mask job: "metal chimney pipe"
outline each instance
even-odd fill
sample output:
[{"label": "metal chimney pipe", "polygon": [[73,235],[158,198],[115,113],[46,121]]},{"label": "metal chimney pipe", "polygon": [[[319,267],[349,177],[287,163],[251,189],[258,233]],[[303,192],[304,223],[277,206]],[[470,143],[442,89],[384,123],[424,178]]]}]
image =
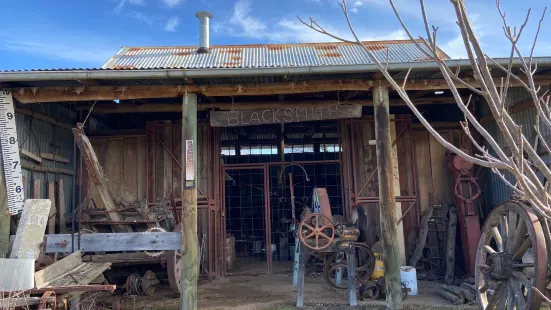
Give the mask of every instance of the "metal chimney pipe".
[{"label": "metal chimney pipe", "polygon": [[210,12],[204,11],[200,11],[195,14],[196,17],[199,18],[200,24],[199,22],[200,30],[200,45],[198,50],[196,51],[199,53],[208,53],[210,44],[209,43],[209,21],[213,16]]}]

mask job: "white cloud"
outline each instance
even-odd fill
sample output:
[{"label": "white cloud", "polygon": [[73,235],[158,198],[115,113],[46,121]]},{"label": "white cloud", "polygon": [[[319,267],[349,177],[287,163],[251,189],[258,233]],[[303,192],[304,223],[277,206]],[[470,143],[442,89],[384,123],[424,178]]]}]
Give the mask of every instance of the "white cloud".
[{"label": "white cloud", "polygon": [[[226,35],[268,40],[269,42],[286,43],[313,42],[328,42],[336,40],[326,35],[317,32],[308,28],[296,19],[283,18],[276,22],[269,24],[265,23],[254,15],[249,0],[239,0],[235,3],[232,15],[228,21],[214,24],[212,28],[214,32],[220,33]],[[357,28],[358,35],[361,39],[366,41],[379,40],[394,40],[407,38],[405,31],[401,30],[396,30],[384,33]],[[351,39],[351,35],[348,28],[344,27],[335,27],[331,25],[323,25],[328,32],[341,37]],[[359,6],[364,4],[357,0]]]},{"label": "white cloud", "polygon": [[250,15],[251,11],[250,2],[247,0],[238,0],[235,4],[233,14],[228,22],[233,25],[239,28],[237,35],[242,36],[253,38],[261,38],[267,27],[261,20],[255,17]]},{"label": "white cloud", "polygon": [[182,1],[183,0],[162,0],[163,5],[169,8],[173,8],[179,5]]},{"label": "white cloud", "polygon": [[146,14],[136,11],[130,11],[128,14],[129,17],[142,21],[146,23],[151,24],[153,23],[153,18]]},{"label": "white cloud", "polygon": [[123,9],[126,4],[138,6],[144,6],[146,5],[145,0],[116,0],[118,3],[114,10],[116,14],[117,13],[120,13]]},{"label": "white cloud", "polygon": [[38,55],[54,59],[61,59],[73,61],[80,64],[85,64],[89,66],[100,66],[109,59],[116,53],[118,48],[101,42],[83,41],[75,37],[63,36],[64,41],[42,41],[41,39],[33,40],[3,40],[4,43],[0,46],[0,49],[7,50],[16,51],[33,55]]},{"label": "white cloud", "polygon": [[176,17],[172,17],[167,20],[167,21],[164,28],[165,31],[175,32],[180,22],[178,18]]}]

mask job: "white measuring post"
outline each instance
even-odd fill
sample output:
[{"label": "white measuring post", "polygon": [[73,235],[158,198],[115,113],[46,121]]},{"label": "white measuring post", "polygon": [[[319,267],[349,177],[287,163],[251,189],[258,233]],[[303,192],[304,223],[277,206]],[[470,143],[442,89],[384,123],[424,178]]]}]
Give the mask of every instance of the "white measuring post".
[{"label": "white measuring post", "polygon": [[10,90],[0,90],[0,143],[3,160],[4,171],[6,184],[8,205],[8,214],[15,215],[22,211],[24,202],[24,192],[21,167],[21,163],[19,153],[19,146],[17,137],[16,124],[12,94]]}]

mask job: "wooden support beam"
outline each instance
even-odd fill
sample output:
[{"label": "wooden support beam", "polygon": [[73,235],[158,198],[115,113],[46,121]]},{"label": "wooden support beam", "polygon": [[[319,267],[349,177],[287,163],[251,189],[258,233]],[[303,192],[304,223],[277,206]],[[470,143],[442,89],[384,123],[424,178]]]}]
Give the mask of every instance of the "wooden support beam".
[{"label": "wooden support beam", "polygon": [[[131,251],[153,251],[176,250],[181,250],[181,232],[161,232],[157,233],[137,232],[131,233],[106,233],[84,234],[80,236],[81,251],[86,252],[108,252]],[[46,243],[44,253],[55,253],[70,252],[71,248],[71,234],[57,234],[53,235],[47,235],[45,239]],[[78,234],[74,234],[74,240],[76,246],[78,243]]]},{"label": "wooden support beam", "polygon": [[[398,148],[397,143],[392,143],[391,148],[391,163],[393,171],[392,178],[393,176],[394,192],[400,195],[401,190],[400,183],[400,174],[398,160]],[[401,221],[396,225],[397,233],[397,243],[400,263],[402,266],[406,264],[406,258],[405,241],[403,227],[403,222]],[[390,131],[391,141],[397,141],[396,132],[396,122],[392,121],[389,125],[390,127]],[[402,205],[400,202],[396,202],[395,215],[398,218],[402,218]],[[391,115],[391,119],[394,120],[394,115]]]},{"label": "wooden support beam", "polygon": [[396,223],[398,218],[396,215],[396,208],[393,167],[391,160],[392,152],[389,107],[388,88],[384,86],[378,86],[373,89],[374,94],[376,141],[376,151],[379,186],[379,196],[380,201],[379,205],[381,232],[383,248],[383,260],[385,267],[385,284],[387,309],[403,309],[403,302],[401,292],[400,269],[400,252],[398,242],[399,238]]},{"label": "wooden support beam", "polygon": [[73,175],[73,170],[68,169],[54,168],[41,166],[37,165],[22,163],[21,166],[24,170],[25,169],[37,172],[42,172],[58,174]]},{"label": "wooden support beam", "polygon": [[56,203],[55,194],[55,182],[48,182],[48,198],[51,202],[51,206],[49,215],[48,220],[48,224],[47,231],[48,229],[48,234],[55,234],[56,226],[56,219],[57,211],[55,201]]},{"label": "wooden support beam", "polygon": [[35,179],[33,182],[33,198],[36,199],[41,199],[41,180],[39,179]]},{"label": "wooden support beam", "polygon": [[65,203],[64,186],[63,179],[60,179],[57,183],[57,189],[58,187],[57,194],[58,194],[57,199],[58,218],[59,224],[60,230],[59,228],[59,233],[63,234],[67,231],[65,214],[66,212]]},{"label": "wooden support beam", "polygon": [[26,115],[45,122],[52,124],[61,128],[69,129],[69,130],[73,128],[74,126],[70,124],[64,123],[57,120],[46,115],[26,109],[16,107],[14,112],[21,114]]},{"label": "wooden support beam", "polygon": [[[124,100],[148,98],[173,98],[183,96],[185,92],[201,93],[208,97],[227,96],[249,96],[272,95],[342,91],[368,90],[375,85],[390,86],[387,81],[362,80],[349,79],[345,80],[318,80],[299,82],[265,83],[258,83],[231,85],[227,84],[213,85],[153,85],[131,86],[105,86],[71,87],[17,88],[12,94],[20,103],[65,102],[116,100]],[[411,79],[406,85],[406,90],[438,90],[449,89],[448,85],[444,79],[435,79],[415,80]],[[539,85],[551,85],[551,76],[535,76],[535,83]],[[480,87],[472,77],[463,79],[475,87]],[[520,86],[517,81],[511,81],[511,87]],[[459,88],[465,88],[464,84],[455,84]],[[500,78],[496,77],[495,82],[500,84]],[[403,82],[398,80],[398,85]]]},{"label": "wooden support beam", "polygon": [[35,154],[25,149],[21,148],[20,151],[21,154],[26,156],[31,159],[39,163],[42,163],[42,158]]},{"label": "wooden support beam", "polygon": [[[86,168],[91,179],[96,188],[97,192],[101,198],[110,220],[115,221],[121,221],[121,217],[117,210],[116,200],[102,168],[100,165],[95,152],[88,138],[84,133],[83,125],[79,123],[72,131],[78,146],[82,153]],[[132,229],[129,225],[117,224],[112,226],[117,232],[132,232]]]},{"label": "wooden support beam", "polygon": [[[198,111],[209,110],[240,110],[269,109],[293,107],[310,108],[321,108],[341,104],[358,104],[364,106],[373,106],[373,101],[368,98],[363,100],[312,100],[294,101],[238,102],[235,103],[223,102],[198,104]],[[136,104],[130,103],[113,104],[107,103],[95,104],[92,114],[112,114],[135,113],[164,113],[181,112],[183,107],[179,104],[155,103]],[[435,97],[433,98],[418,98],[412,101],[416,105],[443,104],[456,104],[454,97]],[[406,106],[405,102],[400,99],[390,99],[390,106]],[[77,108],[84,109],[90,109],[91,105],[81,105]]]},{"label": "wooden support beam", "polygon": [[58,155],[51,153],[42,153],[38,154],[22,148],[21,147],[20,152],[21,154],[26,156],[34,160],[39,163],[41,163],[45,159],[53,161],[65,163],[70,163],[69,159],[67,159]]},{"label": "wooden support beam", "polygon": [[197,286],[199,266],[198,257],[199,245],[197,233],[197,94],[192,93],[185,95],[183,99],[182,116],[182,180],[183,185],[182,200],[182,215],[181,219],[182,235],[181,262],[182,266],[181,281],[181,289],[180,310],[197,310]]},{"label": "wooden support beam", "polygon": [[[8,205],[6,184],[5,179],[4,168],[3,164],[0,164],[0,258],[5,258],[9,252],[10,244],[9,240],[10,236],[10,229],[11,219],[8,213]],[[0,151],[0,163],[2,163],[2,155]]]}]

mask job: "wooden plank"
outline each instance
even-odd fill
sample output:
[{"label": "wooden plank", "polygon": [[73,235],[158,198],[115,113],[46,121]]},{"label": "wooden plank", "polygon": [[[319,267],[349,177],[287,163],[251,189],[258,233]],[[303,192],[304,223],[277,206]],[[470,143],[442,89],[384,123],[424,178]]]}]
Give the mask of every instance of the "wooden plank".
[{"label": "wooden plank", "polygon": [[422,218],[418,242],[414,251],[410,259],[409,264],[410,266],[415,267],[417,263],[422,256],[422,252],[425,247],[429,230],[429,221],[433,214],[433,207],[429,206],[426,210]]},{"label": "wooden plank", "polygon": [[[181,192],[181,178],[182,180],[181,172],[181,168],[176,161],[172,160],[172,197],[177,198],[181,198],[182,193]],[[172,147],[173,153],[177,156],[182,150],[181,127],[175,127],[172,133],[173,135]]]},{"label": "wooden plank", "polygon": [[[105,208],[103,201],[98,191],[97,191],[93,182],[90,178],[90,176],[87,169],[83,165],[83,175],[87,176],[84,180],[86,189],[88,193],[88,196],[92,198],[96,207],[99,208]],[[104,167],[105,161],[105,157],[107,156],[106,147],[106,138],[93,138],[89,140],[92,146],[95,153],[99,155],[98,159],[100,166]]]},{"label": "wooden plank", "polygon": [[52,153],[42,153],[42,152],[38,154],[25,149],[20,149],[20,153],[40,163],[45,159],[48,160],[65,163],[70,163],[70,160],[68,159]]},{"label": "wooden plank", "polygon": [[[155,177],[154,197],[153,201],[156,202],[162,201],[165,197],[164,196],[164,180],[163,176],[164,170],[164,149],[158,140],[154,137],[154,147],[153,152],[155,152],[154,157],[155,161],[152,166],[155,171],[154,175]],[[154,133],[157,137],[161,139],[164,135],[164,128],[156,127]]]},{"label": "wooden plank", "polygon": [[74,174],[73,170],[67,169],[56,168],[40,166],[31,164],[23,163],[22,162],[21,166],[24,170],[25,169],[37,172],[42,172],[58,174],[72,175]]},{"label": "wooden plank", "polygon": [[182,213],[181,222],[182,226],[181,253],[182,274],[181,281],[181,297],[180,301],[181,309],[197,309],[197,287],[199,268],[198,253],[199,255],[199,245],[197,231],[197,149],[197,94],[186,94],[183,99],[182,118],[182,146],[186,151],[182,150],[182,168],[181,175],[186,177],[182,181],[183,185],[182,200]]},{"label": "wooden plank", "polygon": [[[373,106],[373,100],[360,99],[358,100],[319,100],[285,101],[261,101],[233,102],[218,102],[198,104],[198,111],[211,110],[220,110],[224,111],[235,110],[279,109],[294,108],[298,106],[308,108],[315,108],[326,107],[335,105],[358,104],[364,106]],[[110,103],[96,104],[91,112],[94,114],[113,114],[136,113],[177,113],[182,111],[181,105],[177,104],[157,103],[154,102],[141,104],[127,103],[114,104]],[[456,104],[455,98],[451,97],[442,97],[423,98],[416,98],[412,100],[415,105]],[[390,99],[390,106],[406,106],[406,103],[400,99]],[[85,109],[89,109],[90,105],[78,105],[77,108]]]},{"label": "wooden plank", "polygon": [[30,158],[39,163],[42,163],[42,158],[34,153],[25,149],[21,148],[20,151],[21,154],[26,156]]},{"label": "wooden plank", "polygon": [[[179,250],[181,247],[181,233],[177,232],[141,233],[136,232],[134,233],[108,233],[82,234],[80,239],[81,245],[80,250],[84,252],[108,252],[131,251],[147,251],[170,250]],[[45,253],[67,252],[71,246],[71,234],[58,234],[54,235],[48,235],[46,239],[46,244]],[[76,245],[78,242],[78,233],[73,238]]]},{"label": "wooden plank", "polygon": [[50,212],[51,201],[47,199],[26,199],[24,207],[19,222],[17,231],[10,256],[10,258],[31,258],[36,259],[40,254],[40,245],[43,241],[45,230],[48,220],[48,216]]},{"label": "wooden plank", "polygon": [[379,181],[379,192],[381,229],[381,233],[383,248],[383,261],[385,265],[385,280],[386,304],[389,309],[403,309],[403,303],[401,289],[400,272],[401,260],[400,255],[399,234],[396,223],[397,223],[395,193],[394,176],[392,160],[392,150],[391,127],[389,111],[389,97],[388,88],[379,86],[373,89],[375,123],[377,164]]},{"label": "wooden plank", "polygon": [[[72,130],[78,145],[83,155],[83,159],[91,179],[99,194],[106,210],[109,211],[117,211],[117,206],[112,191],[107,181],[102,168],[99,164],[95,153],[88,139],[84,133],[82,124],[77,124],[77,128]],[[114,228],[119,232],[132,232],[132,227],[125,225],[114,225]],[[115,221],[120,221],[121,218],[118,212],[107,212],[109,219]]]},{"label": "wooden plank", "polygon": [[[322,80],[295,82],[235,84],[201,85],[154,85],[124,86],[105,86],[67,87],[19,88],[13,92],[13,96],[21,103],[66,102],[91,101],[140,99],[145,98],[174,98],[183,96],[186,92],[190,93],[194,92],[203,94],[207,96],[245,96],[291,94],[354,90],[366,91],[375,85],[390,86],[387,81],[360,79],[347,79],[345,80]],[[448,89],[449,87],[446,81],[442,79],[432,79],[428,80],[418,79],[409,79],[404,87],[408,90],[435,90]],[[536,85],[549,85],[551,81],[549,76],[544,75],[534,77]],[[465,82],[469,83],[475,87],[479,87],[478,83],[472,78],[464,78]],[[520,86],[519,82],[511,80],[511,87]],[[466,88],[463,84],[457,83],[456,88]],[[500,84],[500,77],[495,77],[495,83]],[[397,80],[398,85],[404,82]]]},{"label": "wooden plank", "polygon": [[[391,148],[391,162],[392,168],[394,189],[394,193],[400,195],[401,191],[400,182],[400,174],[398,162],[398,155],[397,144],[394,144]],[[403,221],[401,221],[396,225],[397,233],[397,237],[398,253],[401,265],[405,265],[406,263],[405,241],[404,234]],[[391,141],[396,140],[396,122],[391,120],[394,120],[394,115],[390,115],[390,137]],[[402,218],[402,204],[399,202],[395,202],[395,215],[397,219]]]},{"label": "wooden plank", "polygon": [[210,111],[210,122],[212,127],[225,127],[244,126],[270,124],[287,123],[307,121],[337,119],[356,118],[361,117],[362,105],[335,105],[331,106],[315,108],[299,107],[280,109],[248,110],[241,111],[237,110],[227,111]]},{"label": "wooden plank", "polygon": [[[453,194],[451,192],[449,169],[447,168],[446,149],[431,135],[429,135],[430,161],[431,164],[433,191],[435,199],[434,203],[441,204],[454,205],[455,203]],[[449,141],[448,132],[438,132]]]},{"label": "wooden plank", "polygon": [[121,141],[123,145],[123,170],[122,174],[123,182],[122,192],[129,192],[135,200],[138,195],[138,169],[137,154],[138,156],[137,147],[137,138],[125,138]]},{"label": "wooden plank", "polygon": [[16,106],[15,111],[16,113],[26,115],[31,117],[51,124],[61,128],[67,129],[71,130],[74,126],[73,125],[61,122],[44,114],[36,112],[27,109],[21,108],[17,108]]},{"label": "wooden plank", "polygon": [[[67,286],[51,288],[47,288],[35,289],[23,291],[3,291],[4,294],[13,296],[16,294],[20,295],[29,294],[44,294],[45,292],[52,291],[58,294],[69,293],[81,291],[108,291],[112,293],[116,289],[116,285],[80,285],[76,286]],[[76,309],[75,307],[70,309]]]},{"label": "wooden plank", "polygon": [[35,287],[39,289],[48,286],[48,284],[66,275],[76,268],[82,264],[82,254],[80,250],[68,256],[41,270],[35,273]]},{"label": "wooden plank", "polygon": [[173,159],[169,151],[172,151],[172,146],[173,138],[172,134],[173,130],[169,125],[163,128],[164,130],[162,138],[164,144],[165,144],[166,148],[167,149],[163,148],[163,174],[162,172],[163,178],[163,198],[172,198],[173,183],[172,185],[173,179],[172,173],[173,171]]},{"label": "wooden plank", "polygon": [[[39,305],[41,301],[41,297],[10,297],[8,298],[1,298],[0,301],[0,309],[12,309],[15,307],[23,307],[27,310],[28,306],[35,305]],[[47,303],[51,303],[55,302],[56,298],[57,297],[48,297],[47,299]]]},{"label": "wooden plank", "polygon": [[198,179],[197,183],[198,193],[198,197],[203,198],[207,198],[208,190],[208,182],[210,170],[210,163],[209,165],[211,159],[209,151],[209,144],[210,140],[209,133],[209,126],[199,125],[198,128],[198,153],[203,155],[198,158]]},{"label": "wooden plank", "polygon": [[125,265],[141,264],[148,263],[158,263],[162,261],[162,257],[152,257],[143,252],[131,252],[129,253],[100,254],[92,255],[87,255],[83,256],[83,261],[86,262],[107,263],[111,263],[114,265],[118,264]]},{"label": "wooden plank", "polygon": [[137,150],[136,148],[137,155],[137,197],[140,201],[146,198],[146,157],[146,137],[137,137]]},{"label": "wooden plank", "polygon": [[33,198],[36,199],[41,199],[42,194],[41,193],[41,180],[39,179],[35,179],[33,182]]},{"label": "wooden plank", "polygon": [[123,190],[123,176],[124,162],[123,158],[124,154],[123,149],[123,139],[119,138],[115,138],[113,139],[107,139],[106,144],[106,159],[105,164],[103,168],[109,184],[115,196],[122,194]]},{"label": "wooden plank", "polygon": [[415,131],[413,134],[413,144],[415,145],[416,159],[416,168],[418,179],[418,193],[421,213],[424,213],[431,204],[429,197],[433,190],[433,183],[430,158],[429,133],[426,131]]},{"label": "wooden plank", "polygon": [[64,234],[67,230],[67,225],[65,216],[66,214],[65,202],[64,187],[63,179],[60,179],[57,183],[57,189],[58,187],[57,194],[58,192],[57,205],[58,212],[59,232]]},{"label": "wooden plank", "polygon": [[447,231],[446,253],[445,274],[445,282],[450,285],[454,284],[455,261],[456,236],[457,226],[457,208],[453,207],[449,209],[449,219]]},{"label": "wooden plank", "polygon": [[68,163],[70,163],[70,160],[56,154],[50,153],[42,153],[41,151],[40,156],[41,158],[57,162]]},{"label": "wooden plank", "polygon": [[44,287],[46,287],[74,286],[90,284],[94,279],[103,274],[103,272],[111,267],[111,263],[90,263],[81,263],[79,266],[53,281]]},{"label": "wooden plank", "polygon": [[56,228],[56,220],[57,210],[55,202],[56,202],[55,189],[55,182],[48,182],[48,198],[51,202],[51,206],[49,215],[48,220],[48,224],[47,228],[48,234],[55,234]]}]

